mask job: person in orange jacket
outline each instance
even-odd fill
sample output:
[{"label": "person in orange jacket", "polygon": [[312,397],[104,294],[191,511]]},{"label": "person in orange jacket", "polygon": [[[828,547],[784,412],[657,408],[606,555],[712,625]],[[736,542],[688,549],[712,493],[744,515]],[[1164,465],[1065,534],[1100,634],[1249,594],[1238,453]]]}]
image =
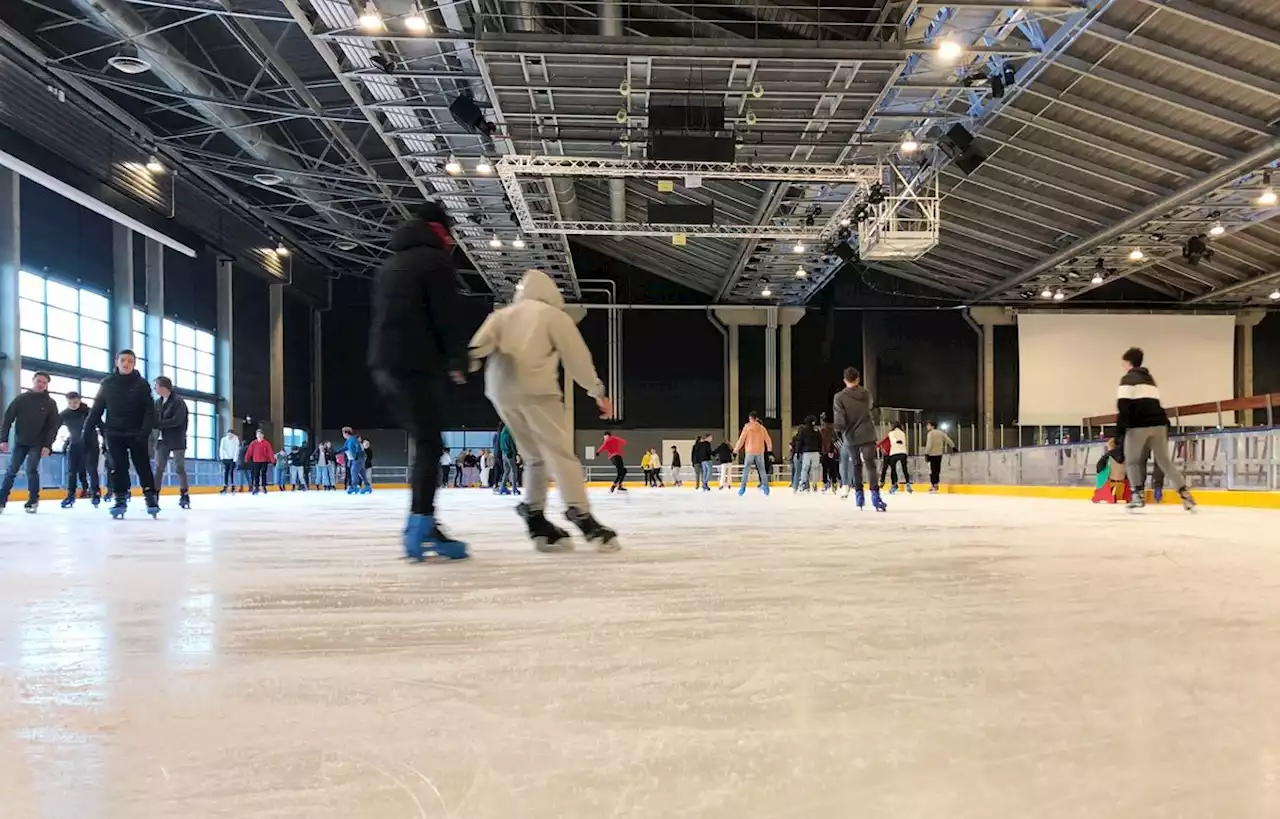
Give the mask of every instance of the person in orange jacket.
[{"label": "person in orange jacket", "polygon": [[769,492],[769,482],[766,455],[772,448],[771,438],[766,428],[759,421],[758,416],[755,412],[751,412],[747,423],[743,428],[739,438],[734,447],[734,454],[743,450],[745,454],[739,496],[745,494],[750,470],[754,466],[759,476],[761,491],[767,496]]}]

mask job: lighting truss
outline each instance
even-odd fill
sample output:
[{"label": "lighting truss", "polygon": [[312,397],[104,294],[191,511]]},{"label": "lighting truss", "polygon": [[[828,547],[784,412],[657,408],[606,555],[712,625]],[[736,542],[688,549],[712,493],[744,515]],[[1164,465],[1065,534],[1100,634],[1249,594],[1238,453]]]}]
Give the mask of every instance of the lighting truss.
[{"label": "lighting truss", "polygon": [[[658,161],[556,156],[507,155],[497,163],[496,170],[512,204],[521,229],[530,234],[637,236],[683,236],[700,238],[806,240],[827,240],[840,229],[840,223],[853,209],[868,185],[880,181],[884,175],[883,169],[875,165],[845,165],[806,163],[726,163]],[[597,178],[702,179],[758,180],[802,184],[844,185],[851,191],[825,222],[812,225],[764,224],[730,224],[708,225],[565,221],[535,217],[526,199],[521,178],[541,179],[550,176],[584,176]]]},{"label": "lighting truss", "polygon": [[918,189],[907,180],[896,165],[890,165],[893,178],[885,190],[894,192],[886,196],[883,202],[871,206],[870,217],[858,225],[858,245],[862,259],[869,260],[916,260],[938,244],[940,236],[940,195],[938,175],[920,183]]}]

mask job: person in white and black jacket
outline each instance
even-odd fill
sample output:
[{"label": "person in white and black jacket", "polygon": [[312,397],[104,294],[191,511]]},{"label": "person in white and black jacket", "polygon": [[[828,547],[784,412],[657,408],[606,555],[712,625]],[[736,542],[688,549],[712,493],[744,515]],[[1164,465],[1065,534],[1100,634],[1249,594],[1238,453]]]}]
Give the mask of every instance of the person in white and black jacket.
[{"label": "person in white and black jacket", "polygon": [[1144,490],[1148,456],[1153,456],[1157,466],[1176,489],[1184,507],[1189,511],[1194,508],[1195,502],[1187,488],[1185,478],[1170,456],[1168,441],[1168,417],[1162,405],[1158,386],[1149,371],[1143,366],[1144,352],[1137,347],[1128,349],[1122,356],[1125,373],[1118,388],[1116,441],[1123,447],[1126,472],[1132,489],[1132,499],[1128,505],[1130,509],[1140,509],[1145,505]]}]

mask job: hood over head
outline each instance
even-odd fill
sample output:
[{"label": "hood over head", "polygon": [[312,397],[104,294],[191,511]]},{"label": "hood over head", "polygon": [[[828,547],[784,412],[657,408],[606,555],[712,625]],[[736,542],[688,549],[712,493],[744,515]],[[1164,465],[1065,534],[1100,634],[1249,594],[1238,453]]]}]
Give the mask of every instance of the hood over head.
[{"label": "hood over head", "polygon": [[554,281],[542,270],[534,268],[527,271],[522,278],[519,288],[514,301],[518,302],[530,300],[539,301],[550,305],[561,310],[565,305],[564,299]]},{"label": "hood over head", "polygon": [[446,224],[438,222],[430,222],[415,217],[404,222],[396,228],[392,236],[389,247],[393,252],[397,252],[423,246],[446,250],[452,249],[453,241]]}]

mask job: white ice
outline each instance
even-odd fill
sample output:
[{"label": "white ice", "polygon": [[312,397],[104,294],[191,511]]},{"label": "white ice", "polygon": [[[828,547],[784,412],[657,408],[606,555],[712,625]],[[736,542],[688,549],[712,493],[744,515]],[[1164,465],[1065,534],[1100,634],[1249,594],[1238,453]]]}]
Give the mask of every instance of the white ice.
[{"label": "white ice", "polygon": [[475,552],[466,565],[409,565],[396,559],[406,492],[197,497],[190,513],[167,507],[158,522],[139,514],[116,524],[86,505],[25,516],[15,503],[0,518],[0,817],[7,819],[129,819],[281,817],[304,819],[642,819],[701,818],[1010,819],[1204,817],[1243,819],[1280,815],[1280,513],[1204,508],[1192,516],[1170,506],[1135,515],[1086,503],[899,494],[880,515],[829,497],[634,489],[626,498],[593,492],[597,515],[624,535],[622,553],[549,556],[531,552],[510,501],[476,489],[444,492],[442,518]]}]

